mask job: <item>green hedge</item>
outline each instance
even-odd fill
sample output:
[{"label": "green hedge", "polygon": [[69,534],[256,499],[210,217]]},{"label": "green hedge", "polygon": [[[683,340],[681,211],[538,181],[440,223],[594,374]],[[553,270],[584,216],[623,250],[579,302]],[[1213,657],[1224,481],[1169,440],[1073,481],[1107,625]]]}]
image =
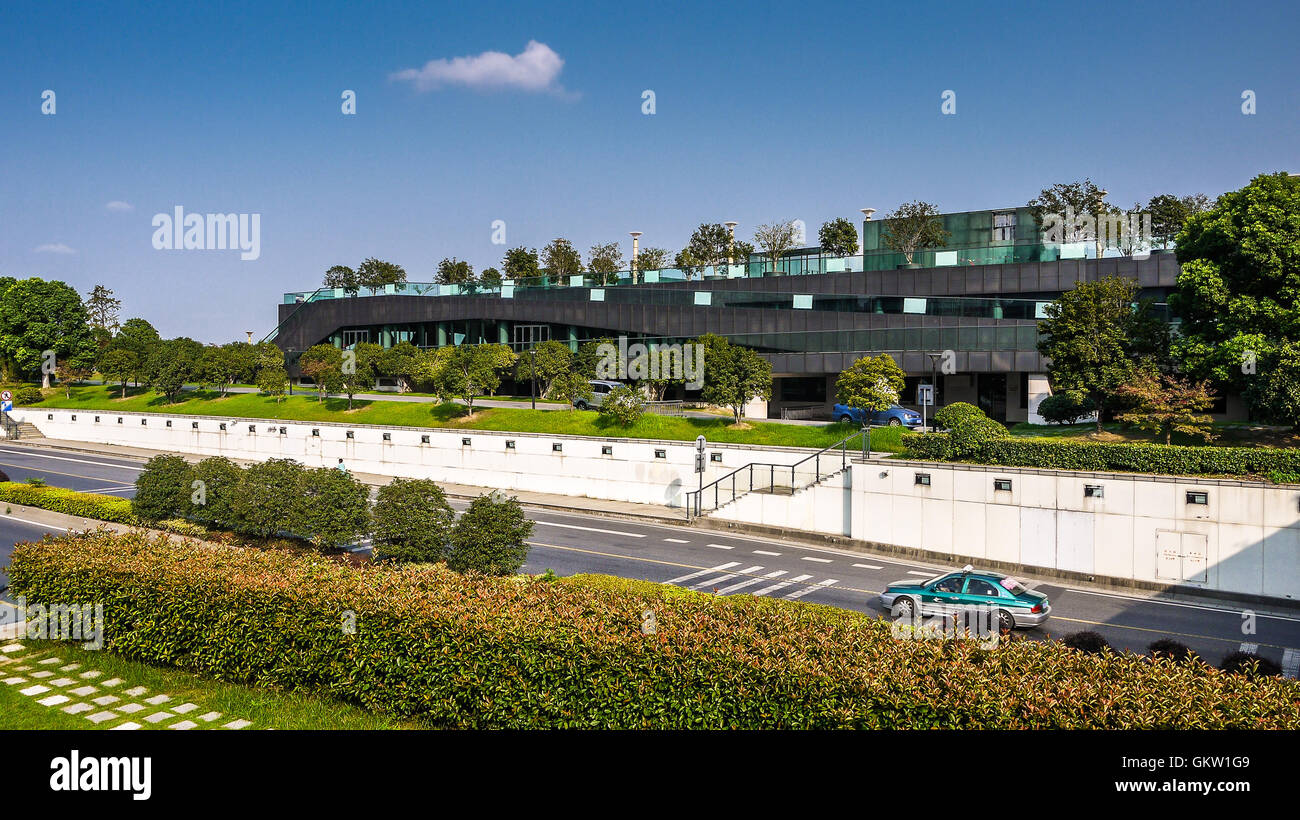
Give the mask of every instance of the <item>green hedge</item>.
[{"label": "green hedge", "polygon": [[130,500],[108,495],[78,492],[64,488],[32,485],[14,482],[0,482],[0,502],[14,503],[89,518],[135,526],[139,522],[133,512]]},{"label": "green hedge", "polygon": [[1264,476],[1300,472],[1300,449],[1287,449],[1239,447],[1194,447],[1146,443],[1136,444],[1058,441],[1050,439],[1016,438],[982,442],[973,453],[959,460],[958,450],[947,434],[904,434],[903,441],[908,456],[917,459],[947,461],[961,460],[984,464],[1084,471],[1135,472],[1174,475]]},{"label": "green hedge", "polygon": [[[14,591],[34,603],[98,601],[104,605],[106,648],[133,659],[174,666],[229,681],[327,693],[378,711],[442,727],[607,728],[1086,728],[1300,728],[1300,685],[1291,680],[1254,678],[1130,654],[1085,655],[1052,642],[1014,640],[989,651],[970,641],[896,640],[886,622],[863,613],[751,596],[718,597],[638,582],[460,576],[440,566],[353,565],[316,555],[151,540],[143,533],[119,535],[101,531],[58,537],[15,547],[9,572]],[[654,611],[656,630],[643,634],[644,611]]]}]

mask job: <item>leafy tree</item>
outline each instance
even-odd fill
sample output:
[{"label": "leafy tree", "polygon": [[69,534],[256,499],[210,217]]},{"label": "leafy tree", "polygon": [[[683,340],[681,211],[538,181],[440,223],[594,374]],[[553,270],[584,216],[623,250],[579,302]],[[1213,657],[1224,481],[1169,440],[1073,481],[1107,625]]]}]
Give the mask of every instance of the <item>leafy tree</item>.
[{"label": "leafy tree", "polygon": [[1167,248],[1169,240],[1175,236],[1182,228],[1190,214],[1185,203],[1177,197],[1169,194],[1164,194],[1151,197],[1146,208],[1151,214],[1153,238],[1160,240],[1163,247]]},{"label": "leafy tree", "polygon": [[623,258],[622,251],[618,243],[595,244],[590,248],[588,258],[588,269],[597,277],[598,284],[614,284],[617,280],[616,274],[623,268]]},{"label": "leafy tree", "polygon": [[1093,282],[1081,282],[1046,307],[1046,318],[1039,322],[1039,352],[1051,360],[1048,373],[1054,391],[1077,390],[1085,394],[1097,414],[1097,429],[1099,433],[1105,412],[1113,406],[1116,390],[1131,379],[1137,362],[1166,357],[1167,330],[1164,322],[1154,315],[1149,301],[1138,302],[1136,283],[1132,280],[1110,276]]},{"label": "leafy tree", "polygon": [[407,279],[406,271],[400,265],[372,258],[366,258],[357,269],[357,281],[360,287],[366,287],[373,294],[387,285],[405,283]]},{"label": "leafy tree", "polygon": [[539,385],[539,393],[542,398],[547,398],[552,390],[555,380],[573,369],[574,355],[566,344],[553,340],[547,340],[530,349],[519,352],[515,367],[515,379],[520,382],[531,382],[535,377]]},{"label": "leafy tree", "polygon": [[323,402],[328,394],[339,391],[343,386],[343,376],[342,372],[343,360],[342,352],[331,344],[319,344],[310,348],[302,354],[299,360],[299,370],[314,381],[318,392],[318,402]]},{"label": "leafy tree", "polygon": [[583,270],[581,258],[577,251],[567,239],[557,238],[544,248],[541,261],[552,283],[567,283],[570,276],[581,274]]},{"label": "leafy tree", "polygon": [[755,241],[763,250],[766,256],[771,260],[773,275],[779,272],[780,259],[787,252],[795,248],[798,237],[798,231],[793,221],[759,225],[754,234]]},{"label": "leafy tree", "polygon": [[986,414],[978,406],[965,402],[954,402],[942,408],[935,413],[934,422],[940,429],[954,430],[974,418],[987,418]]},{"label": "leafy tree", "polygon": [[355,543],[370,531],[370,515],[369,488],[350,474],[340,470],[328,468],[302,470],[298,484],[298,506],[293,519],[296,525],[295,532],[310,539],[316,546],[333,549]]},{"label": "leafy tree", "polygon": [[719,266],[727,262],[731,246],[731,234],[727,226],[717,223],[705,223],[698,226],[688,242],[687,249],[700,266]]},{"label": "leafy tree", "polygon": [[606,394],[599,408],[599,414],[600,418],[623,427],[631,427],[639,420],[644,410],[643,398],[638,391],[626,385],[619,385]]},{"label": "leafy tree", "polygon": [[382,366],[385,356],[385,350],[377,344],[365,342],[357,342],[350,352],[340,352],[341,363],[339,388],[348,395],[348,411],[353,409],[353,398],[356,393],[373,389],[376,381],[382,370]]},{"label": "leafy tree", "polygon": [[1189,216],[1209,211],[1215,205],[1205,193],[1197,193],[1181,197],[1181,201]]},{"label": "leafy tree", "polygon": [[157,455],[148,460],[135,483],[136,492],[132,502],[132,511],[144,521],[159,521],[186,516],[190,508],[191,483],[192,478],[190,465],[178,455]]},{"label": "leafy tree", "polygon": [[100,357],[98,364],[98,370],[106,381],[120,381],[122,390],[122,398],[126,398],[127,383],[140,371],[140,364],[137,356],[133,351],[123,348],[109,348]]},{"label": "leafy tree", "polygon": [[511,575],[517,573],[527,559],[528,547],[527,542],[535,525],[526,518],[518,500],[494,492],[476,498],[461,516],[453,529],[447,563],[450,568],[459,572],[475,572],[491,575]]},{"label": "leafy tree", "polygon": [[601,358],[598,351],[601,345],[606,344],[613,346],[617,345],[616,339],[608,337],[603,337],[590,340],[579,345],[578,350],[574,357],[573,367],[575,372],[579,373],[586,379],[597,379],[597,366]]},{"label": "leafy tree", "polygon": [[753,244],[742,240],[736,240],[733,244],[733,249],[732,257],[736,262],[736,264],[744,264],[747,266],[749,259],[755,254],[755,248]]},{"label": "leafy tree", "polygon": [[260,391],[274,398],[277,404],[283,400],[289,379],[286,371],[283,367],[274,366],[270,367],[264,367],[259,370],[256,379],[256,385]]},{"label": "leafy tree", "polygon": [[506,345],[485,344],[451,346],[443,348],[439,351],[448,351],[436,372],[437,391],[440,395],[458,397],[465,401],[470,415],[474,413],[473,404],[476,395],[494,392],[500,384],[502,372],[514,362],[515,356]]},{"label": "leafy tree", "polygon": [[113,291],[100,284],[96,284],[86,302],[86,306],[89,320],[92,328],[103,331],[110,340],[112,336],[119,328],[119,317],[121,305],[121,300],[114,298]]},{"label": "leafy tree", "polygon": [[1169,297],[1170,307],[1183,319],[1173,349],[1183,371],[1195,379],[1209,378],[1216,387],[1241,392],[1254,418],[1298,425],[1300,414],[1293,412],[1298,402],[1286,400],[1300,382],[1300,359],[1294,352],[1300,341],[1300,204],[1300,178],[1278,173],[1259,175],[1241,190],[1223,194],[1212,209],[1191,215],[1177,237],[1177,254],[1180,265],[1176,291]]},{"label": "leafy tree", "polygon": [[42,388],[50,387],[50,371],[42,366],[46,360],[46,351],[52,351],[56,360],[70,358],[86,365],[94,360],[98,346],[89,324],[86,310],[78,293],[63,282],[30,278],[13,282],[0,297],[0,353],[12,360],[20,372],[31,373],[41,369]]},{"label": "leafy tree", "polygon": [[160,342],[153,346],[143,368],[143,377],[149,386],[156,392],[163,395],[168,403],[174,403],[180,396],[185,384],[195,379],[203,349],[201,344],[185,337]]},{"label": "leafy tree", "polygon": [[134,354],[138,369],[131,374],[133,382],[138,383],[144,379],[144,367],[155,347],[162,341],[157,331],[148,321],[141,318],[132,318],[124,322],[110,344],[110,349],[122,349]]},{"label": "leafy tree", "polygon": [[195,364],[194,378],[201,386],[215,386],[220,396],[225,397],[230,386],[246,375],[248,368],[248,358],[233,344],[220,346],[210,345],[204,347]]},{"label": "leafy tree", "polygon": [[403,341],[383,351],[380,355],[375,375],[397,379],[400,393],[410,392],[421,370],[422,351],[409,341]]},{"label": "leafy tree", "polygon": [[539,276],[539,257],[536,250],[521,246],[508,250],[503,258],[502,267],[505,277],[517,282],[521,280],[531,279]]},{"label": "leafy tree", "polygon": [[842,217],[838,217],[823,224],[819,231],[819,240],[822,252],[830,256],[841,257],[855,256],[858,252],[858,233],[853,223]]},{"label": "leafy tree", "polygon": [[58,363],[55,374],[59,381],[65,388],[65,394],[67,398],[71,398],[71,387],[74,382],[83,382],[95,373],[94,364],[83,357],[79,358],[68,359]]},{"label": "leafy tree", "polygon": [[745,407],[751,400],[770,398],[772,387],[771,365],[751,349],[732,344],[724,338],[711,334],[705,334],[696,341],[704,345],[703,382],[702,396],[705,402],[731,409],[737,425],[743,417]]},{"label": "leafy tree", "polygon": [[299,532],[303,531],[297,518],[301,510],[300,489],[304,466],[291,459],[271,459],[251,465],[242,471],[238,485],[231,501],[230,508],[239,532],[259,537],[270,537],[282,531]]},{"label": "leafy tree", "polygon": [[503,279],[500,271],[494,267],[488,267],[481,272],[479,282],[482,287],[491,290],[499,289],[502,285]]},{"label": "leafy tree", "polygon": [[868,413],[886,410],[898,402],[900,392],[904,387],[905,373],[888,354],[883,353],[875,357],[865,356],[860,358],[839,374],[836,383],[836,398],[839,403],[862,410]]},{"label": "leafy tree", "polygon": [[351,296],[356,297],[361,286],[357,271],[347,266],[341,265],[335,265],[327,270],[324,280],[324,287],[342,290]]},{"label": "leafy tree", "polygon": [[1038,409],[1038,413],[1042,418],[1050,423],[1061,424],[1074,424],[1091,413],[1091,408],[1086,394],[1076,390],[1064,390],[1049,395],[1040,402]]},{"label": "leafy tree", "polygon": [[444,560],[447,554],[455,519],[455,515],[447,500],[443,490],[432,480],[397,478],[378,490],[378,497],[372,512],[375,557],[380,560],[404,563],[432,563]]},{"label": "leafy tree", "polygon": [[189,518],[216,527],[233,527],[236,519],[232,504],[237,493],[243,469],[225,457],[216,456],[204,459],[192,467],[189,497]]},{"label": "leafy tree", "polygon": [[551,395],[554,400],[564,402],[572,409],[579,400],[591,401],[593,397],[593,389],[587,376],[576,370],[572,369],[555,378],[551,384]]},{"label": "leafy tree", "polygon": [[1153,368],[1143,368],[1136,373],[1130,383],[1122,385],[1116,391],[1117,396],[1131,400],[1133,408],[1117,416],[1120,421],[1133,424],[1163,437],[1165,445],[1171,443],[1172,432],[1178,432],[1199,437],[1208,442],[1216,438],[1211,428],[1212,418],[1202,413],[1213,406],[1215,399],[1207,381],[1193,383],[1184,378],[1163,374]]},{"label": "leafy tree", "polygon": [[676,254],[673,266],[682,271],[686,280],[693,280],[696,275],[701,273],[705,267],[705,263],[693,254],[690,248],[684,248]]},{"label": "leafy tree", "polygon": [[639,248],[636,260],[636,269],[639,271],[660,270],[668,265],[668,251],[662,248],[652,247]]},{"label": "leafy tree", "polygon": [[[1038,228],[1041,233],[1046,218],[1050,213],[1064,218],[1069,210],[1077,216],[1088,215],[1094,218],[1111,212],[1115,209],[1104,199],[1108,192],[1099,189],[1089,178],[1080,182],[1058,183],[1042,190],[1038,196],[1027,203],[1031,207]],[[1089,237],[1077,230],[1062,238],[1068,243],[1093,238],[1097,240],[1098,257],[1102,254],[1099,231]]]},{"label": "leafy tree", "polygon": [[950,234],[944,228],[937,207],[930,203],[915,201],[902,204],[894,211],[886,216],[881,241],[886,247],[903,254],[907,264],[912,264],[915,252],[921,248],[944,247]]},{"label": "leafy tree", "polygon": [[438,263],[436,280],[439,284],[448,285],[471,285],[474,281],[473,267],[466,261],[453,258],[444,258]]}]

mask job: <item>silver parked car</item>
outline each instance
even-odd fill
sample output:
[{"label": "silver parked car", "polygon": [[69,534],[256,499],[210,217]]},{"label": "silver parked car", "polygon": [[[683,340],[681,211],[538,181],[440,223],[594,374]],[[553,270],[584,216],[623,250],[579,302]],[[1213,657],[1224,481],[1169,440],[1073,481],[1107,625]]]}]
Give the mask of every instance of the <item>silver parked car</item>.
[{"label": "silver parked car", "polygon": [[592,395],[590,399],[580,398],[573,403],[577,409],[584,410],[600,407],[608,394],[618,387],[623,386],[621,382],[604,380],[589,380],[592,390]]}]

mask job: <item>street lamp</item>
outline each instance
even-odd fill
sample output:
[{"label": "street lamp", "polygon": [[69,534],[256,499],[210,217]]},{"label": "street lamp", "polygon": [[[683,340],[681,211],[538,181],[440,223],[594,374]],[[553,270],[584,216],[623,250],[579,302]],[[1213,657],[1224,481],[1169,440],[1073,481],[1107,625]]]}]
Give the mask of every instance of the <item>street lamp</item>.
[{"label": "street lamp", "polygon": [[[931,403],[937,407],[937,361],[945,355],[942,351],[938,353],[926,353],[930,360],[932,367],[931,396],[932,396]],[[923,404],[923,429],[925,426],[925,420],[924,415],[925,411],[925,407]]]},{"label": "street lamp", "polygon": [[[734,251],[734,239],[735,229],[738,224],[736,221],[728,221],[724,223],[729,230],[728,266],[730,267],[734,263],[733,259]],[[730,269],[727,273],[730,274]]]},{"label": "street lamp", "polygon": [[638,241],[643,232],[639,231],[631,231],[630,234],[633,239],[633,248],[631,264],[631,276],[633,284],[637,284],[637,269]]}]

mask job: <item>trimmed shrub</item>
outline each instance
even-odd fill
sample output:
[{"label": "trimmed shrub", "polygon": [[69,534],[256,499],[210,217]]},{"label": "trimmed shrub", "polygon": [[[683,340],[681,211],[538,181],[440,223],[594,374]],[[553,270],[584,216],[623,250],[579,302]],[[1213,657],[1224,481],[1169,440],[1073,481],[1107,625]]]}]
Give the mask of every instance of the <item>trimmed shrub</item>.
[{"label": "trimmed shrub", "polygon": [[937,426],[946,429],[953,429],[966,420],[972,418],[987,418],[986,414],[978,407],[966,402],[957,402],[947,405],[934,413],[934,421]]},{"label": "trimmed shrub", "polygon": [[15,404],[24,406],[38,404],[43,401],[44,397],[42,390],[36,387],[21,387],[13,393],[13,400]]},{"label": "trimmed shrub", "polygon": [[644,407],[641,395],[634,389],[626,385],[620,385],[609,392],[605,397],[599,409],[599,414],[602,419],[624,427],[629,427],[635,424],[642,415]]},{"label": "trimmed shrub", "polygon": [[475,572],[491,575],[510,575],[516,573],[525,562],[528,550],[526,539],[531,536],[534,524],[525,517],[517,498],[506,498],[496,491],[476,498],[455,524],[447,557],[448,567],[461,572]]},{"label": "trimmed shrub", "polygon": [[1038,408],[1038,414],[1050,423],[1061,424],[1072,424],[1094,413],[1094,408],[1089,406],[1086,395],[1079,391],[1067,391],[1051,394],[1041,401]]},{"label": "trimmed shrub", "polygon": [[1095,631],[1088,630],[1074,633],[1064,638],[1061,642],[1066,646],[1086,654],[1097,655],[1106,653],[1110,648],[1108,643],[1102,635]]},{"label": "trimmed shrub", "polygon": [[926,434],[904,433],[901,439],[908,455],[916,459],[946,461],[959,460],[988,464],[1096,472],[1135,472],[1172,475],[1268,476],[1275,471],[1300,472],[1300,449],[1292,448],[1182,446],[1147,443],[1135,444],[1063,441],[1041,438],[1015,438],[987,441],[970,454],[958,455],[949,434]]},{"label": "trimmed shrub", "polygon": [[372,512],[375,559],[397,562],[428,563],[442,561],[446,556],[455,519],[455,515],[447,500],[443,490],[432,480],[397,478],[378,490],[377,501]]},{"label": "trimmed shrub", "polygon": [[297,516],[301,506],[299,502],[299,489],[304,466],[291,459],[271,459],[251,466],[243,470],[230,506],[234,517],[234,525],[237,532],[260,537],[269,537],[284,531],[296,533],[303,531]]},{"label": "trimmed shrub", "polygon": [[1219,669],[1231,673],[1251,677],[1280,677],[1282,673],[1281,667],[1270,659],[1248,652],[1239,651],[1228,654],[1221,662]]},{"label": "trimmed shrub", "polygon": [[191,510],[192,474],[191,467],[183,457],[172,455],[160,455],[149,459],[135,483],[136,492],[132,502],[135,513],[142,521],[153,521],[185,517]]},{"label": "trimmed shrub", "polygon": [[234,528],[237,517],[232,506],[238,490],[243,470],[228,458],[218,456],[207,458],[192,467],[189,519],[214,527]]},{"label": "trimmed shrub", "polygon": [[[232,682],[329,694],[380,712],[446,728],[782,729],[1300,728],[1300,683],[1279,678],[1226,675],[1202,665],[1155,663],[1132,653],[1084,655],[1049,641],[1008,640],[987,651],[974,642],[896,640],[886,622],[865,613],[751,596],[715,597],[663,585],[612,578],[578,577],[551,581],[456,574],[438,565],[353,565],[310,553],[246,549],[99,531],[16,546],[9,571],[14,590],[33,605],[72,601],[103,601],[105,649],[126,657]],[[339,629],[342,611],[356,612],[356,631]],[[656,633],[642,634],[645,611],[655,612]]]},{"label": "trimmed shrub", "polygon": [[1153,658],[1164,658],[1178,662],[1183,662],[1191,660],[1200,660],[1199,655],[1188,646],[1172,639],[1159,639],[1148,645],[1148,650]]},{"label": "trimmed shrub", "polygon": [[58,487],[36,486],[24,483],[5,482],[0,484],[0,502],[14,503],[77,516],[130,525],[137,525],[139,521],[133,510],[131,500],[113,496],[78,492]]},{"label": "trimmed shrub", "polygon": [[308,538],[318,547],[336,548],[355,543],[370,532],[369,488],[350,474],[336,469],[320,468],[302,471],[298,486],[297,513],[293,517],[296,534]]}]

